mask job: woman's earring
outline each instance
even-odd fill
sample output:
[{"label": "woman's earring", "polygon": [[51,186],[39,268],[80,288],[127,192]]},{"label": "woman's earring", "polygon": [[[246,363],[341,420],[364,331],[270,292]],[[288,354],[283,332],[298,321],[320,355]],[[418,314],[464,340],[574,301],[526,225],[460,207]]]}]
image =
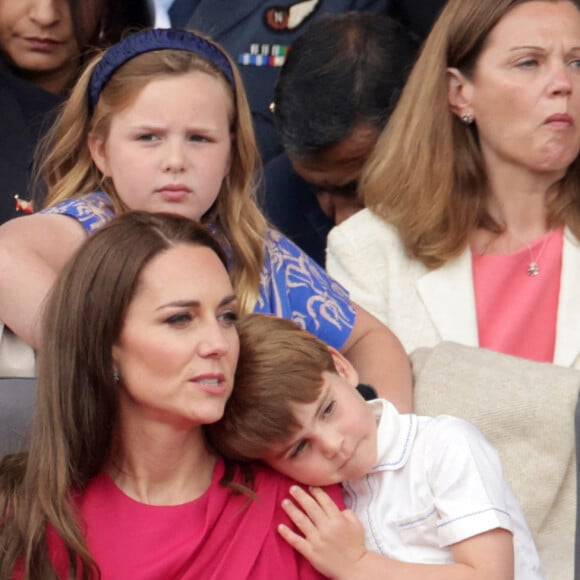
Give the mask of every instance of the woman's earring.
[{"label": "woman's earring", "polygon": [[467,113],[467,112],[461,115],[461,120],[464,124],[469,125],[473,123],[474,119],[473,115],[471,113]]},{"label": "woman's earring", "polygon": [[113,375],[114,380],[116,383],[120,381],[120,375],[118,371],[116,370],[114,370]]}]

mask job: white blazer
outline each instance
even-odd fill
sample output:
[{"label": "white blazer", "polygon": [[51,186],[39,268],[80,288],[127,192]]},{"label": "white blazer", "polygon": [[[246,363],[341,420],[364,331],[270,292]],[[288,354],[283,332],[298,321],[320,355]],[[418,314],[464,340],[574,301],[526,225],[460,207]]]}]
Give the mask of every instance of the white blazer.
[{"label": "white blazer", "polygon": [[[433,346],[442,341],[450,341],[472,346],[479,346],[472,269],[471,251],[467,249],[459,256],[435,270],[429,270],[422,263],[407,256],[395,228],[385,223],[368,209],[364,209],[334,228],[328,236],[326,266],[329,273],[350,291],[352,300],[376,316],[398,336],[408,353],[419,347]],[[554,364],[580,367],[580,243],[567,228],[564,234],[562,268],[557,321]]]}]

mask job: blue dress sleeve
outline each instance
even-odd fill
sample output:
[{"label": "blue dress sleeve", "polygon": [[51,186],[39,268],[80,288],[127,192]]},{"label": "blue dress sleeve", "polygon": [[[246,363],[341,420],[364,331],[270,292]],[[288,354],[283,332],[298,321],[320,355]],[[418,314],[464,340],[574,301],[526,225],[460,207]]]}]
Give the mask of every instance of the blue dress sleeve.
[{"label": "blue dress sleeve", "polygon": [[265,242],[265,256],[261,274],[259,299],[254,309],[255,312],[275,315],[292,320],[335,348],[340,349],[351,333],[355,320],[356,314],[346,290],[326,273],[317,263],[287,238],[275,230],[268,230]]},{"label": "blue dress sleeve", "polygon": [[77,198],[72,198],[59,203],[54,206],[42,210],[38,213],[49,214],[57,214],[70,216],[78,221],[89,235],[113,219],[114,215],[114,210],[110,199],[104,192],[96,192]]}]

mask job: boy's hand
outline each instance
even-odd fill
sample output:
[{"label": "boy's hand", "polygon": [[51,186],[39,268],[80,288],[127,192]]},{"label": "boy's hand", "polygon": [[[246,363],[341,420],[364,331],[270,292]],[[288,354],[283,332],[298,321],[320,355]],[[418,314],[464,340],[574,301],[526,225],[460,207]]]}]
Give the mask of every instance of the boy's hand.
[{"label": "boy's hand", "polygon": [[292,486],[290,492],[295,502],[285,499],[281,505],[303,536],[294,532],[284,525],[277,527],[281,536],[322,574],[334,579],[349,579],[387,578],[410,580],[475,580],[479,579],[514,580],[514,551],[512,535],[509,531],[499,528],[484,532],[452,545],[450,549],[455,562],[447,564],[428,564],[401,562],[367,550],[365,546],[363,526],[351,510],[341,511],[327,494],[321,488],[310,488],[311,495],[297,486]]},{"label": "boy's hand", "polygon": [[310,488],[311,495],[298,486],[291,486],[290,491],[295,503],[287,499],[282,502],[283,508],[302,535],[295,532],[282,523],[278,528],[280,535],[321,573],[332,578],[349,577],[349,571],[368,553],[364,543],[364,528],[354,513],[350,510],[341,511],[331,498],[319,487]]}]

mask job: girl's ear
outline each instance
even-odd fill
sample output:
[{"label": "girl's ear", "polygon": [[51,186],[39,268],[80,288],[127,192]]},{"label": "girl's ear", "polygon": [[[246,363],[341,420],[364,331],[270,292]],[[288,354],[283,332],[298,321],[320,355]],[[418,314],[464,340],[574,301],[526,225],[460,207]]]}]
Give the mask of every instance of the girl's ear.
[{"label": "girl's ear", "polygon": [[106,143],[106,139],[102,136],[95,133],[89,133],[87,140],[88,147],[92,158],[99,171],[106,177],[109,177],[109,165],[107,160]]},{"label": "girl's ear", "polygon": [[447,68],[448,100],[451,111],[460,118],[466,115],[473,115],[472,99],[473,97],[473,85],[458,68]]},{"label": "girl's ear", "polygon": [[332,347],[328,347],[330,353],[333,359],[335,368],[338,375],[345,379],[350,384],[355,388],[359,383],[358,373],[349,361],[338,351]]}]

